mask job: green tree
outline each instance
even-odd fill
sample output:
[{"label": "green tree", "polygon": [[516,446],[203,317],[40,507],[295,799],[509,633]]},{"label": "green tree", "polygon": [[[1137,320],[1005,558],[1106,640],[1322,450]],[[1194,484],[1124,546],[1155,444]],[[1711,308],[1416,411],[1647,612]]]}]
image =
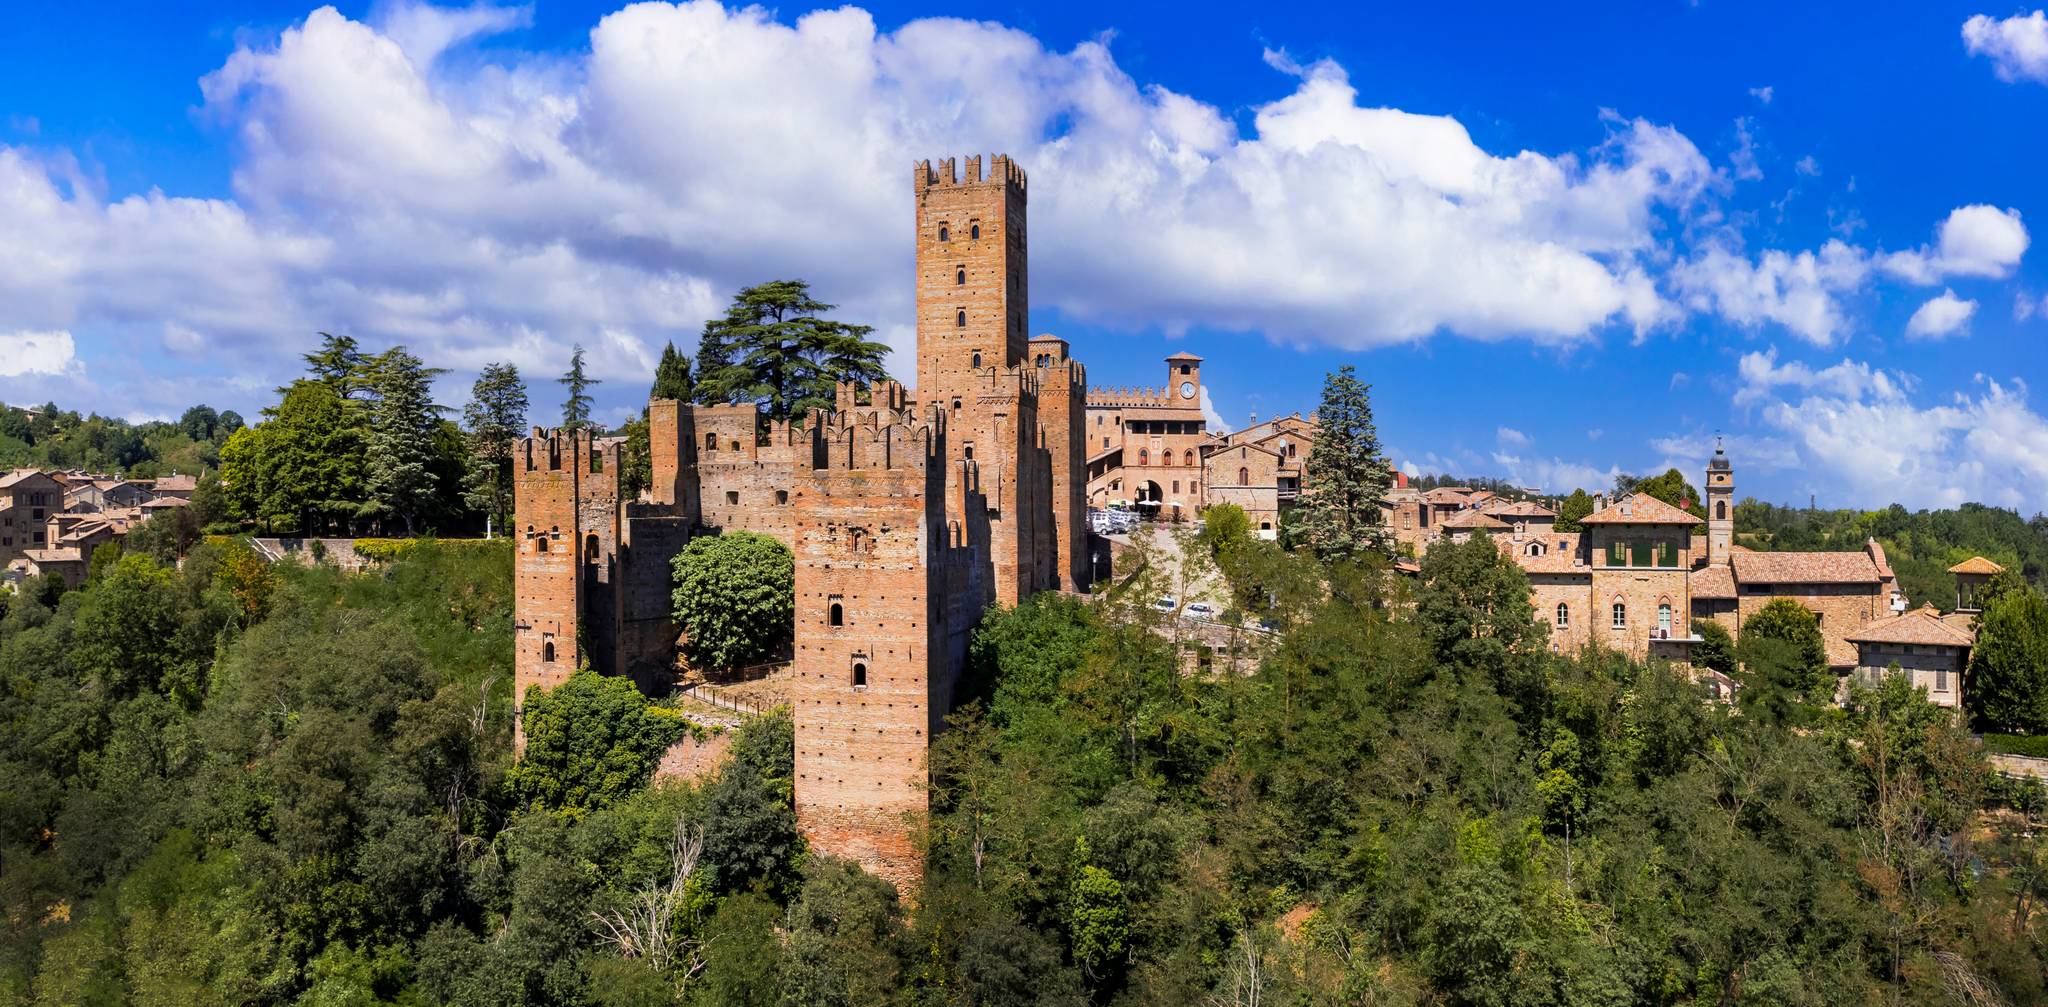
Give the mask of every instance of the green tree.
[{"label": "green tree", "polygon": [[375,397],[371,405],[366,454],[365,510],[376,517],[401,519],[408,535],[415,533],[417,521],[434,505],[439,488],[435,463],[440,453],[436,444],[441,408],[432,401],[432,381],[442,370],[428,367],[402,346],[395,346],[366,362],[366,382]]},{"label": "green tree", "polygon": [[707,924],[707,940],[711,953],[699,987],[706,1002],[724,1007],[772,1007],[779,1003],[781,945],[775,929],[781,913],[770,899],[755,893],[742,893],[722,900]]},{"label": "green tree", "polygon": [[1726,628],[1717,620],[1696,618],[1691,621],[1691,628],[1694,635],[1701,638],[1701,642],[1693,645],[1691,655],[1692,665],[1732,676],[1737,670],[1734,639]]},{"label": "green tree", "polygon": [[551,691],[530,686],[521,717],[527,743],[521,759],[506,779],[511,789],[528,806],[574,819],[607,806],[646,784],[662,754],[689,729],[684,720],[651,707],[629,680],[579,671]]},{"label": "green tree", "polygon": [[1572,493],[1561,502],[1554,528],[1557,532],[1566,533],[1580,532],[1581,528],[1580,521],[1593,512],[1593,497],[1583,489],[1574,489]]},{"label": "green tree", "polygon": [[1416,622],[1440,659],[1450,664],[1502,673],[1540,651],[1548,632],[1535,618],[1527,575],[1482,532],[1460,542],[1438,543],[1423,556],[1416,602]]},{"label": "green tree", "polygon": [[[362,397],[370,390],[367,375],[369,359],[360,349],[358,342],[354,338],[321,332],[321,348],[303,355],[312,380],[327,385],[339,398],[351,400]],[[288,386],[277,390],[282,394],[289,392]]]},{"label": "green tree", "polygon": [[194,441],[210,441],[214,439],[215,430],[219,422],[219,415],[211,408],[201,404],[189,408],[183,413],[178,422],[178,428],[186,437]]},{"label": "green tree", "polygon": [[789,906],[784,928],[782,1003],[790,1007],[846,1007],[894,1004],[906,1001],[905,969],[909,951],[896,892],[888,883],[862,872],[856,864],[820,855],[810,860],[800,896]]},{"label": "green tree", "polygon": [[464,409],[464,424],[469,436],[471,457],[465,497],[471,508],[488,516],[497,529],[510,529],[512,521],[514,450],[520,437],[525,434],[529,403],[526,388],[515,366],[508,362],[485,365],[472,387],[471,397]]},{"label": "green tree", "polygon": [[355,514],[363,498],[365,433],[356,409],[324,381],[300,380],[288,387],[282,400],[264,423],[236,432],[222,448],[222,477],[235,513],[272,527],[292,527],[304,534],[315,534],[337,519],[345,520]]},{"label": "green tree", "polygon": [[1972,717],[1981,729],[1995,733],[2048,734],[2048,600],[2031,587],[2002,590],[1987,606],[1979,620],[1975,644],[1971,653],[1964,695]]},{"label": "green tree", "polygon": [[654,382],[650,392],[650,399],[671,399],[681,403],[688,403],[692,401],[694,391],[690,359],[676,350],[673,342],[668,342],[656,367]]},{"label": "green tree", "polygon": [[1251,522],[1245,511],[1236,504],[1225,503],[1210,506],[1203,511],[1204,525],[1197,539],[1220,561],[1226,554],[1251,540]]},{"label": "green tree", "polygon": [[1778,723],[1797,722],[1810,717],[1815,710],[1832,702],[1835,683],[1828,664],[1824,641],[1815,614],[1794,600],[1777,597],[1743,621],[1737,655],[1741,666],[1739,699],[1746,707],[1764,711],[1766,721]]},{"label": "green tree", "polygon": [[1297,505],[1304,536],[1311,549],[1327,562],[1370,553],[1391,555],[1390,539],[1380,524],[1383,504],[1393,478],[1376,433],[1367,385],[1356,378],[1353,368],[1348,365],[1327,376],[1317,414],[1318,425],[1304,473],[1304,491]]},{"label": "green tree", "polygon": [[[1682,509],[1696,517],[1703,518],[1707,516],[1700,494],[1677,468],[1671,468],[1662,474],[1654,477],[1632,480],[1631,491],[1648,495],[1663,502]],[[1704,526],[1695,526],[1693,534],[1704,534]]]},{"label": "green tree", "polygon": [[1074,865],[1067,896],[1066,921],[1075,960],[1089,976],[1100,980],[1114,974],[1122,963],[1128,937],[1127,907],[1122,884],[1107,871],[1089,862],[1089,849],[1085,839],[1077,839],[1073,855]]},{"label": "green tree", "polygon": [[578,343],[573,350],[570,368],[558,381],[568,392],[564,403],[562,428],[566,430],[576,430],[591,426],[591,411],[594,399],[589,395],[589,389],[602,382],[587,375],[585,367],[585,351]]},{"label": "green tree", "polygon": [[78,614],[76,660],[81,670],[110,695],[122,697],[156,689],[172,672],[180,657],[174,648],[182,610],[170,570],[146,555],[123,555],[112,571],[92,585]]},{"label": "green tree", "polygon": [[799,419],[814,410],[831,410],[840,380],[869,385],[887,378],[882,362],[887,353],[887,345],[868,339],[873,328],[822,317],[835,307],[812,298],[805,280],[781,280],[741,289],[724,316],[705,323],[697,358],[696,397],[708,403],[761,403],[768,419]]},{"label": "green tree", "polygon": [[767,658],[787,647],[793,632],[794,606],[794,560],[789,548],[769,535],[736,531],[693,539],[674,559],[673,615],[686,637],[685,647],[693,663],[702,668],[724,673]]}]

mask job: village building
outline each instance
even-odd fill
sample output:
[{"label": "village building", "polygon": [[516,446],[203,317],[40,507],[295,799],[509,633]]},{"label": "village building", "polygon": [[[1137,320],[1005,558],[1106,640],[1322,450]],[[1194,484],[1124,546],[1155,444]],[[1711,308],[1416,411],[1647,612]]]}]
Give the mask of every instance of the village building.
[{"label": "village building", "polygon": [[1855,674],[1860,681],[1874,686],[1889,674],[1904,674],[1938,706],[1960,707],[1963,677],[1974,641],[1974,613],[1958,612],[1945,615],[1929,603],[1917,609],[1872,621],[1847,634],[1857,651]]},{"label": "village building", "polygon": [[0,568],[24,557],[29,550],[44,548],[48,543],[46,526],[49,516],[64,511],[64,485],[46,472],[23,469],[0,475]]},{"label": "village building", "polygon": [[1129,505],[1151,519],[1173,522],[1192,521],[1206,504],[1204,453],[1213,444],[1201,406],[1201,357],[1179,352],[1165,359],[1167,384],[1157,388],[1092,388],[1087,395],[1084,438],[1087,454],[1087,501],[1090,508]]}]

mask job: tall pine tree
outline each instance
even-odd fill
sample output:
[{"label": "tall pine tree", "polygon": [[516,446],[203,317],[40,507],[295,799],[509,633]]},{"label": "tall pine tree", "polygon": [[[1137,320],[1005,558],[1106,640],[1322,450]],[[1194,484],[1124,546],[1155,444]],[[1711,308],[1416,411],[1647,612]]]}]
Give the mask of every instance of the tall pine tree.
[{"label": "tall pine tree", "polygon": [[670,399],[686,403],[691,401],[694,389],[691,368],[691,360],[677,351],[672,341],[665,348],[656,369],[654,382],[650,394],[650,399]]},{"label": "tall pine tree", "polygon": [[1358,380],[1352,367],[1346,366],[1326,378],[1317,418],[1319,424],[1305,468],[1303,493],[1299,502],[1299,523],[1305,541],[1320,559],[1334,561],[1371,553],[1391,556],[1391,540],[1382,524],[1382,508],[1393,477],[1378,440],[1369,401],[1369,386]]},{"label": "tall pine tree", "polygon": [[593,399],[588,393],[589,389],[602,382],[587,375],[584,364],[585,349],[576,343],[573,352],[570,370],[557,380],[567,389],[568,394],[563,407],[563,429],[574,430],[592,426],[590,416]]},{"label": "tall pine tree", "polygon": [[403,346],[395,346],[371,359],[365,369],[368,385],[376,397],[370,408],[372,418],[368,440],[365,514],[382,519],[401,519],[408,535],[414,533],[418,521],[435,507],[439,479],[434,467],[439,455],[436,443],[441,408],[432,401],[432,380],[442,370],[428,367]]},{"label": "tall pine tree", "polygon": [[525,425],[529,403],[525,386],[515,366],[509,363],[487,364],[473,385],[471,399],[464,409],[464,423],[470,439],[471,461],[465,493],[470,508],[488,515],[497,528],[507,528],[510,523],[513,493],[512,478],[513,448]]},{"label": "tall pine tree", "polygon": [[839,380],[870,384],[887,378],[882,362],[887,346],[869,339],[873,327],[842,322],[820,317],[835,307],[811,298],[806,281],[787,280],[765,283],[739,291],[724,317],[706,322],[700,345],[696,390],[701,401],[712,403],[760,402],[769,419],[800,418],[812,410],[831,410]]}]

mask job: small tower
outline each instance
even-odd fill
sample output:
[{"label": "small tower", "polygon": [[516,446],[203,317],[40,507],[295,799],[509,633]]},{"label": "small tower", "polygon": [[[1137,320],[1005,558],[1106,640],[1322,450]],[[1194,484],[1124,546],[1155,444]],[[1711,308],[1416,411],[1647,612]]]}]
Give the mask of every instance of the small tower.
[{"label": "small tower", "polygon": [[1200,369],[1203,358],[1190,353],[1180,352],[1165,358],[1168,370],[1168,382],[1166,390],[1168,398],[1178,406],[1199,408],[1201,389]]},{"label": "small tower", "polygon": [[1707,561],[1709,565],[1728,565],[1732,548],[1734,507],[1732,499],[1733,492],[1732,467],[1717,435],[1715,452],[1707,467],[1704,495],[1708,513],[1707,530]]},{"label": "small tower", "polygon": [[1956,578],[1956,610],[1963,612],[1977,612],[1982,610],[1980,596],[1985,586],[1997,575],[2004,572],[2004,566],[1981,556],[1972,557],[1949,568],[1948,572]]}]

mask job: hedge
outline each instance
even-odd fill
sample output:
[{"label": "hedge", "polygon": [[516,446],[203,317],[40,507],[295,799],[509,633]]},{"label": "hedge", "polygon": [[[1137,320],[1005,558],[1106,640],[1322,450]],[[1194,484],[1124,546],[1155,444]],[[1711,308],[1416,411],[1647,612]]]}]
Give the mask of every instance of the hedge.
[{"label": "hedge", "polygon": [[2048,735],[2031,736],[1996,734],[1986,734],[1981,737],[1985,746],[1990,751],[2004,754],[2042,758],[2048,758]]}]

